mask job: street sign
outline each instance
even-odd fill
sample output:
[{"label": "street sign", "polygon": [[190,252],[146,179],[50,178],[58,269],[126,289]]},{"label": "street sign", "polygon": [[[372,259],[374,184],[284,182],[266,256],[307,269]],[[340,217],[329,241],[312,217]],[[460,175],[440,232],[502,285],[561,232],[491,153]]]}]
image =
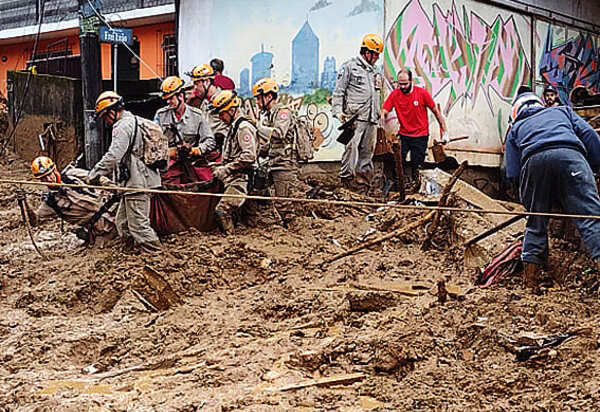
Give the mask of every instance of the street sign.
[{"label": "street sign", "polygon": [[98,17],[94,15],[95,16],[85,17],[80,17],[79,21],[80,27],[80,32],[83,33],[97,33],[97,28],[100,24],[100,21]]},{"label": "street sign", "polygon": [[101,26],[99,32],[99,38],[101,42],[110,43],[125,43],[131,46],[133,38],[131,29],[121,28],[117,28],[113,27],[112,29],[105,26]]}]

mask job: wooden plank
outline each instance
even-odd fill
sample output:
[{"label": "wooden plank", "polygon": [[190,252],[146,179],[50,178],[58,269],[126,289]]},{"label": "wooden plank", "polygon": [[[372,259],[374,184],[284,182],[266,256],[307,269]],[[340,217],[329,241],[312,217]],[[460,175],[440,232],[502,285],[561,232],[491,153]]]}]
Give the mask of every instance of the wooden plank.
[{"label": "wooden plank", "polygon": [[337,375],[330,377],[318,379],[314,379],[308,380],[302,382],[281,387],[277,388],[267,388],[266,391],[285,391],[298,389],[315,386],[327,386],[345,384],[349,384],[363,379],[366,375],[362,373],[355,373],[353,374]]}]

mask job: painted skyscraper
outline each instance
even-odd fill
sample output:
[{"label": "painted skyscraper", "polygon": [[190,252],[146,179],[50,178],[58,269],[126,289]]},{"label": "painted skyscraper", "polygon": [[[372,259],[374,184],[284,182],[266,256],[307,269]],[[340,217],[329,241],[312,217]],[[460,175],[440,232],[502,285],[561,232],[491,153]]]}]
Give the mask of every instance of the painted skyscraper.
[{"label": "painted skyscraper", "polygon": [[241,70],[240,75],[239,87],[237,91],[238,95],[242,96],[243,97],[249,97],[250,95],[250,83],[249,85],[250,77],[249,68],[243,68],[245,69]]},{"label": "painted skyscraper", "polygon": [[331,56],[325,58],[323,66],[323,70],[321,74],[321,79],[320,88],[324,89],[328,89],[329,91],[333,92],[337,78],[336,63],[335,57]]},{"label": "painted skyscraper", "polygon": [[274,56],[272,53],[264,51],[264,45],[261,45],[261,51],[251,57],[252,69],[252,86],[259,80],[265,77],[271,77],[271,69],[273,57]]},{"label": "painted skyscraper", "polygon": [[319,79],[319,40],[313,31],[307,20],[298,33],[292,41],[292,76],[289,90],[293,93],[297,93],[301,94],[308,93],[313,89],[318,87]]}]

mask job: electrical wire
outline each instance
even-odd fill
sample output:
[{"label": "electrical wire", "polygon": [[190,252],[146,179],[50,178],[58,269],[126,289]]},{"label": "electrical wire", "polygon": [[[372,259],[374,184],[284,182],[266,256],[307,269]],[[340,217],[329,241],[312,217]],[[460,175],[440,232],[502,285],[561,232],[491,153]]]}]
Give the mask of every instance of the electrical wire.
[{"label": "electrical wire", "polygon": [[[25,99],[28,93],[32,74],[30,69],[24,86],[22,90],[21,99],[18,111],[16,113],[14,125],[12,130],[10,134],[5,140],[2,145],[0,149],[0,156],[3,156],[7,147],[9,142],[14,138],[16,131],[18,125],[21,119],[22,112],[25,104]],[[38,28],[33,47],[31,56],[31,60],[33,60],[37,51],[38,44],[41,31],[41,27],[43,22],[46,0],[38,0],[39,10],[40,11],[39,15]],[[13,142],[13,146],[16,144]]]},{"label": "electrical wire", "polygon": [[464,213],[487,214],[515,216],[537,216],[557,218],[570,218],[568,219],[582,218],[596,220],[600,220],[600,215],[585,215],[558,213],[542,212],[526,212],[503,210],[462,208],[441,206],[429,206],[409,205],[375,202],[353,201],[322,199],[296,198],[288,197],[245,195],[241,195],[221,193],[196,192],[156,189],[133,188],[114,186],[104,186],[58,183],[52,183],[36,181],[25,181],[4,179],[0,179],[0,184],[24,185],[28,185],[52,187],[64,187],[88,189],[94,189],[127,193],[146,193],[179,195],[257,200],[280,201],[286,201],[298,203],[304,203],[323,204],[339,206],[357,206],[378,208],[382,207],[395,209],[406,210],[439,211],[455,213]]},{"label": "electrical wire", "polygon": [[[126,42],[122,41],[121,42],[132,54],[139,61],[147,68],[158,78],[162,81],[163,77],[156,73],[151,66],[147,63],[136,53],[133,50]],[[90,0],[86,0],[94,12],[98,17],[110,30],[114,30],[110,24],[107,21],[94,6]]]}]

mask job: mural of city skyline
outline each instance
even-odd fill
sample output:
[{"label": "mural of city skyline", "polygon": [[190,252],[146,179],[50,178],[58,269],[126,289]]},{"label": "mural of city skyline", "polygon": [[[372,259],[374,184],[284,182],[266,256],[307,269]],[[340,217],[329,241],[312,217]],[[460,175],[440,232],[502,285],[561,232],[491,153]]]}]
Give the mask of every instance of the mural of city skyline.
[{"label": "mural of city skyline", "polygon": [[[323,70],[319,75],[319,39],[307,19],[291,42],[292,63],[291,80],[288,85],[280,84],[280,91],[296,95],[308,94],[315,89],[322,88],[333,92],[337,76],[336,59],[332,56],[327,56],[323,63]],[[240,71],[237,93],[241,96],[250,98],[252,85],[262,78],[267,77],[272,77],[272,73],[274,54],[263,50],[265,45],[261,45],[261,50],[250,58],[252,82],[250,84],[250,68],[245,68]]]}]

